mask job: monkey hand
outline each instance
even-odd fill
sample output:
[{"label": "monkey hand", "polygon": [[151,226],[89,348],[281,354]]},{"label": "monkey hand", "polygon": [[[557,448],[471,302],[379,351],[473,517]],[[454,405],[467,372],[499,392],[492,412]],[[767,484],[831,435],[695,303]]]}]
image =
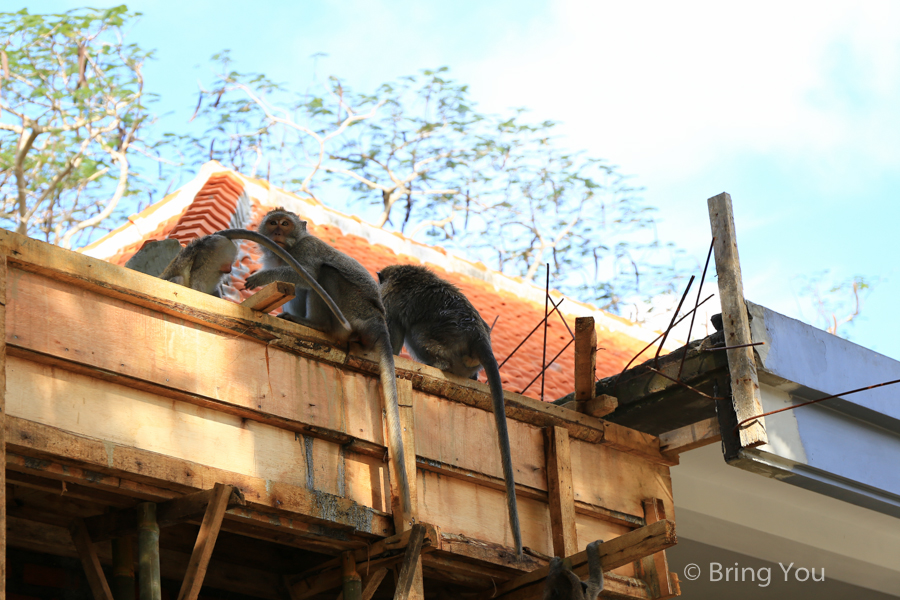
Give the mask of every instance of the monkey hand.
[{"label": "monkey hand", "polygon": [[260,271],[246,278],[244,286],[245,289],[250,290],[262,287],[271,282],[270,279],[269,274],[264,271]]}]

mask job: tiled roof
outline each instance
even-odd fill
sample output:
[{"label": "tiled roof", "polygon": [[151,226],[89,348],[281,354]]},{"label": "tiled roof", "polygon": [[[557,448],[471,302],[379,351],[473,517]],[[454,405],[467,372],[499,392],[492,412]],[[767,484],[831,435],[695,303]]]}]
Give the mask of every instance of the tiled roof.
[{"label": "tiled roof", "polygon": [[[543,291],[490,271],[480,263],[473,264],[451,256],[445,250],[416,243],[396,234],[385,238],[386,232],[326,208],[312,200],[299,198],[228,170],[215,163],[208,163],[195,181],[164,201],[174,202],[181,210],[172,214],[153,215],[157,204],[131,218],[129,223],[80,251],[122,265],[147,241],[172,237],[184,244],[197,237],[236,225],[234,215],[242,192],[249,196],[251,216],[245,226],[254,228],[269,209],[282,204],[308,221],[309,232],[356,259],[373,275],[384,266],[398,263],[425,264],[461,289],[489,324],[497,318],[492,334],[492,345],[498,361],[502,362],[544,317]],[[597,374],[601,377],[617,373],[655,334],[638,328],[624,320],[567,298],[561,309],[570,328],[574,328],[574,316],[591,313],[598,317]],[[520,392],[540,373],[543,350],[543,332],[539,329],[500,370],[505,389]],[[544,398],[550,401],[572,391],[574,349],[570,345],[546,371]],[[231,299],[238,300],[251,295],[242,288],[244,279],[260,268],[260,254],[255,244],[243,241],[232,275]],[[548,319],[546,356],[548,361],[563,349],[571,338],[568,330],[557,314]],[[539,380],[524,393],[535,398],[541,397]],[[143,232],[130,231],[129,226],[143,223]],[[394,244],[392,248],[373,239]]]}]

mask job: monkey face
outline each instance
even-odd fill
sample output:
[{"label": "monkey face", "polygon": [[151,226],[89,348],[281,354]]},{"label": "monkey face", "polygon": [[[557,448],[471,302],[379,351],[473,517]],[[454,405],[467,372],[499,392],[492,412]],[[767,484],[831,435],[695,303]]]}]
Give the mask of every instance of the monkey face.
[{"label": "monkey face", "polygon": [[264,230],[263,233],[281,247],[286,247],[289,240],[293,238],[295,231],[295,222],[288,215],[275,213],[267,216],[263,225]]}]

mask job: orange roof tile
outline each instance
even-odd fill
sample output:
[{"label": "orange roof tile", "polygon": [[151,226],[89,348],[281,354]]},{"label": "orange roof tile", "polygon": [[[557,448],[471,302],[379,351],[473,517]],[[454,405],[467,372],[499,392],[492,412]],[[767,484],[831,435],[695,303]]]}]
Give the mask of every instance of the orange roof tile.
[{"label": "orange roof tile", "polygon": [[[163,221],[140,242],[126,245],[107,260],[122,265],[147,241],[174,237],[184,244],[195,238],[228,227],[239,197],[245,186],[239,178],[228,173],[212,175],[181,215]],[[489,324],[497,320],[492,333],[492,345],[498,361],[502,362],[543,318],[544,305],[496,288],[487,282],[426,263],[440,275],[460,288]],[[388,265],[398,263],[423,264],[421,260],[351,234],[346,234],[334,225],[309,223],[309,231],[341,251],[355,258],[375,277],[377,271]],[[500,370],[505,389],[520,392],[540,373],[543,353],[543,331],[539,329]],[[645,346],[645,342],[620,332],[606,331],[601,328],[598,332],[597,377],[612,375],[621,370],[634,354]],[[570,345],[546,371],[544,398],[551,401],[573,390],[574,348]],[[261,254],[254,243],[243,241],[232,276],[232,287],[236,297],[245,298],[251,294],[242,288],[244,279],[261,267]],[[547,328],[547,361],[552,360],[572,338],[558,315],[552,315]],[[248,226],[255,227],[269,209],[251,197],[252,223]],[[534,398],[540,398],[540,379],[528,388],[525,394]],[[574,328],[574,318],[567,316],[569,328]],[[487,270],[480,262],[477,267]]]}]

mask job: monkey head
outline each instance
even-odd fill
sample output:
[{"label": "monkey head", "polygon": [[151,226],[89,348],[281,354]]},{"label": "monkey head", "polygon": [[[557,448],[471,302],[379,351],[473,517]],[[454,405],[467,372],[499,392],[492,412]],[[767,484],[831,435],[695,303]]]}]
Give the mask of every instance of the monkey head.
[{"label": "monkey head", "polygon": [[283,248],[289,248],[295,244],[306,230],[307,222],[299,219],[296,215],[282,208],[276,208],[265,215],[260,224],[258,230],[262,234],[273,240],[277,245]]}]

